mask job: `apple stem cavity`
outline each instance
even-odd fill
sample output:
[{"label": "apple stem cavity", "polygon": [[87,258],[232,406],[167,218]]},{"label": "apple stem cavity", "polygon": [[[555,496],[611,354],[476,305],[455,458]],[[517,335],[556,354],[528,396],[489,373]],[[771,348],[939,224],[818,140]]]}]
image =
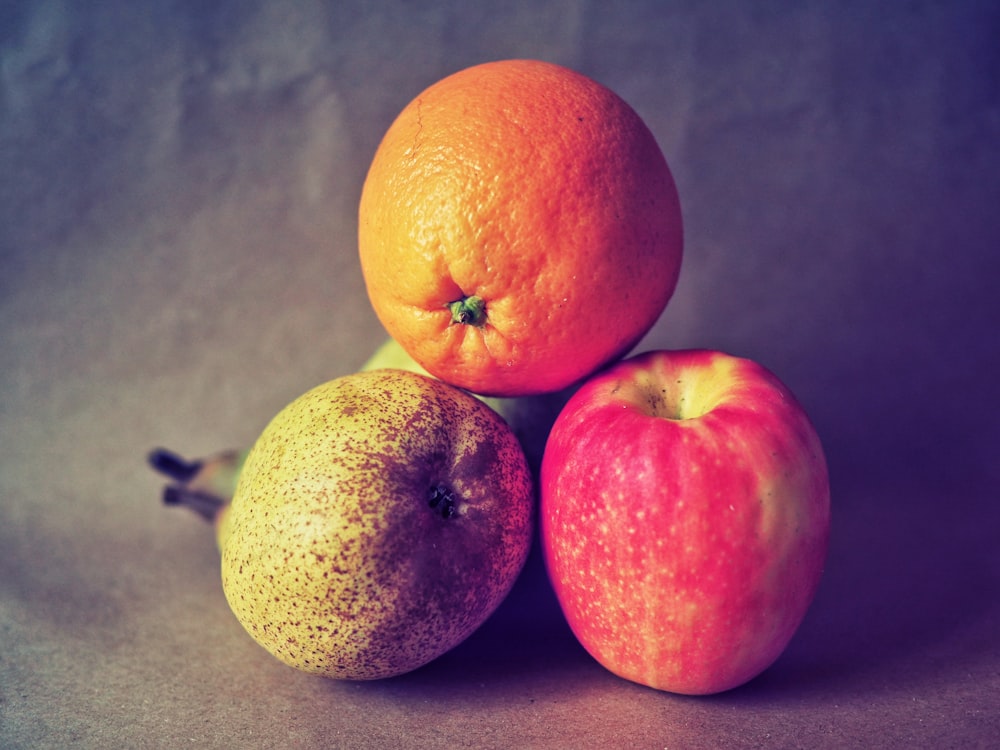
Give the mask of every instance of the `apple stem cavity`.
[{"label": "apple stem cavity", "polygon": [[486,321],[486,303],[480,296],[465,296],[458,300],[447,303],[446,307],[450,310],[453,323],[469,325],[476,327],[482,327]]},{"label": "apple stem cavity", "polygon": [[454,493],[448,488],[442,485],[436,485],[431,488],[428,501],[429,507],[438,511],[443,519],[449,519],[458,515],[458,505]]}]

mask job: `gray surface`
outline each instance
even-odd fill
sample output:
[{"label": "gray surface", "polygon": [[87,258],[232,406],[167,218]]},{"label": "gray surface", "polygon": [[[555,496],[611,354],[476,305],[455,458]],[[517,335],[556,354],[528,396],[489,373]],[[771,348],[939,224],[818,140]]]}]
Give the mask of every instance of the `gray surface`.
[{"label": "gray surface", "polygon": [[[333,2],[170,4],[7,1],[0,4],[0,736],[1,747],[984,747],[1000,733],[1000,556],[997,551],[997,254],[1000,238],[1000,10],[996,3],[647,3],[521,2],[502,5]],[[142,463],[147,449],[161,443],[195,455],[249,443],[278,408],[307,388],[358,366],[383,335],[365,297],[355,249],[356,205],[367,163],[391,118],[425,85],[467,64],[517,55],[567,64],[615,88],[647,119],[675,171],[686,219],[687,253],[677,296],[642,348],[708,346],[755,358],[775,370],[801,397],[825,441],[833,473],[833,549],[819,598],[788,652],[767,674],[741,689],[709,699],[678,698],[619,681],[590,661],[566,631],[536,561],[507,605],[469,642],[425,670],[384,683],[334,683],[300,674],[275,662],[242,632],[222,597],[211,531],[195,517],[158,505],[159,482]]]}]

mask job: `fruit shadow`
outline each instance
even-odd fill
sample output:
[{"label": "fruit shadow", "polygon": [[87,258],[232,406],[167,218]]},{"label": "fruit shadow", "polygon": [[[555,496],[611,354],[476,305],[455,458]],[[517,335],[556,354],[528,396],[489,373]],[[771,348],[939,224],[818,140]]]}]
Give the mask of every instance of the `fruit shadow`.
[{"label": "fruit shadow", "polygon": [[989,651],[996,652],[994,632],[1000,625],[1000,601],[985,592],[995,592],[1000,573],[994,530],[1000,527],[1000,507],[980,488],[936,485],[931,482],[874,480],[870,483],[855,481],[845,487],[835,488],[830,554],[818,595],[797,635],[777,663],[749,684],[716,698],[723,701],[754,704],[775,702],[792,695],[797,701],[811,695],[839,699],[847,703],[890,693],[937,692],[951,679],[962,680],[979,665],[990,663]]}]

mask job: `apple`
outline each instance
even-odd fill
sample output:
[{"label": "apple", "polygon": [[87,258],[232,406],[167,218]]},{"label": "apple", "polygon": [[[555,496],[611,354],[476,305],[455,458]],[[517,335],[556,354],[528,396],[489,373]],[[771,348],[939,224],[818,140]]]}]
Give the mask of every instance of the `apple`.
[{"label": "apple", "polygon": [[532,536],[535,486],[523,452],[508,424],[483,402],[443,382],[405,370],[379,369],[341,377],[306,392],[278,413],[253,445],[239,474],[221,543],[223,591],[236,617],[257,642],[283,662],[306,672],[342,679],[377,679],[411,671],[445,653],[475,631],[505,598],[526,561]]},{"label": "apple", "polygon": [[540,529],[545,562],[557,599],[576,638],[597,661],[618,676],[661,690],[684,694],[712,694],[742,685],[769,667],[785,649],[814,598],[826,558],[830,519],[828,468],[817,432],[793,394],[770,371],[752,361],[709,350],[651,351],[622,361],[584,381],[556,419],[545,448],[540,477]]}]

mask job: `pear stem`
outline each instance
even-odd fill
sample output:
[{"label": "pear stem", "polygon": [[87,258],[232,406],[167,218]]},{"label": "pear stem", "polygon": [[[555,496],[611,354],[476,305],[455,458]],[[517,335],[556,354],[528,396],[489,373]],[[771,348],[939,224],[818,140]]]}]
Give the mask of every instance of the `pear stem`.
[{"label": "pear stem", "polygon": [[209,522],[214,522],[221,511],[229,503],[225,500],[216,495],[189,489],[178,485],[167,485],[163,492],[163,502],[167,505],[183,506],[193,511]]},{"label": "pear stem", "polygon": [[148,462],[156,471],[174,481],[163,488],[163,504],[186,507],[210,522],[215,522],[223,510],[231,501],[235,480],[241,467],[241,454],[232,451],[205,459],[188,460],[169,450],[158,448],[148,454]]},{"label": "pear stem", "polygon": [[156,471],[177,481],[182,482],[190,481],[203,467],[203,462],[198,460],[188,460],[171,451],[161,448],[155,448],[148,456],[149,463]]}]

